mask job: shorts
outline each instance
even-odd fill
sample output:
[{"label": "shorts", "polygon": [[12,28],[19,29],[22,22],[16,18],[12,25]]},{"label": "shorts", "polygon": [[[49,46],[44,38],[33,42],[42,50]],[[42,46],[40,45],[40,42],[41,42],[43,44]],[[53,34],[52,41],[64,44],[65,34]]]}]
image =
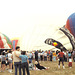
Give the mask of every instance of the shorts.
[{"label": "shorts", "polygon": [[47,56],[44,56],[44,61],[47,61]]},{"label": "shorts", "polygon": [[68,66],[71,67],[72,67],[72,62],[69,62]]},{"label": "shorts", "polygon": [[64,61],[64,58],[59,58],[59,61]]},{"label": "shorts", "polygon": [[2,64],[6,64],[6,62],[4,61],[2,61]]},{"label": "shorts", "polygon": [[12,60],[8,60],[8,63],[12,63]]},{"label": "shorts", "polygon": [[5,66],[6,64],[6,66],[10,64],[7,62],[6,62]]},{"label": "shorts", "polygon": [[40,56],[38,58],[40,61]]}]

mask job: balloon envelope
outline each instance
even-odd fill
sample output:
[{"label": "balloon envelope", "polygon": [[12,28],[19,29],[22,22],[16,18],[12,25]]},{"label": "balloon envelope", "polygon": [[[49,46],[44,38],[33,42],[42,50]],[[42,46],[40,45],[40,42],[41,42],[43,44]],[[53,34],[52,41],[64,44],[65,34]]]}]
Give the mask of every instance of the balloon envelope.
[{"label": "balloon envelope", "polygon": [[74,13],[70,15],[67,20],[65,27],[66,28],[70,31],[71,35],[72,33],[75,39],[75,13]]},{"label": "balloon envelope", "polygon": [[19,40],[16,39],[12,40],[13,49],[14,51],[17,45],[18,41]]},{"label": "balloon envelope", "polygon": [[0,49],[11,49],[12,48],[12,44],[9,38],[4,34],[0,33]]}]

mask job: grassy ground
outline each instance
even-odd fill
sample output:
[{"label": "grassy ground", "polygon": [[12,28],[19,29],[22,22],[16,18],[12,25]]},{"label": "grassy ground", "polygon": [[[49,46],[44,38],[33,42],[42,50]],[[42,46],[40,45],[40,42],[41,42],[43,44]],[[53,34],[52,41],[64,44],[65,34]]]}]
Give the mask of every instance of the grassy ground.
[{"label": "grassy ground", "polygon": [[[62,68],[62,66],[62,64],[60,69],[58,69],[58,64],[57,66],[58,62],[56,62],[44,61],[46,62],[42,61],[41,64],[47,67],[50,67],[49,70],[36,71],[32,70],[34,71],[30,71],[30,75],[75,75],[75,62],[73,62],[73,66],[70,70],[70,68],[68,68],[68,62],[65,62],[65,69]],[[8,73],[8,71],[3,72],[5,73],[0,73],[0,75],[14,75],[14,73],[12,74]],[[18,75],[19,75],[19,74],[18,73]]]}]

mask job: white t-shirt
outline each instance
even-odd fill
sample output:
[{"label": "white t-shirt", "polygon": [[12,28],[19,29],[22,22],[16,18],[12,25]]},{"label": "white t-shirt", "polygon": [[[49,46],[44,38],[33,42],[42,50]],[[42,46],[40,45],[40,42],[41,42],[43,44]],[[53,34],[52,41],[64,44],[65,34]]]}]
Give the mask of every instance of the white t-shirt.
[{"label": "white t-shirt", "polygon": [[40,55],[43,55],[41,52]]},{"label": "white t-shirt", "polygon": [[69,62],[72,62],[72,59],[69,59]]},{"label": "white t-shirt", "polygon": [[21,60],[17,57],[15,56],[14,52],[16,52],[16,53],[19,57],[21,54],[21,52],[20,51],[13,51],[12,54],[14,63],[15,62],[20,62]]},{"label": "white t-shirt", "polygon": [[8,60],[12,60],[11,56],[12,58],[12,54],[10,53],[8,53]]},{"label": "white t-shirt", "polygon": [[44,53],[44,56],[47,56],[47,53]]},{"label": "white t-shirt", "polygon": [[38,53],[39,58],[41,54],[42,53]]}]

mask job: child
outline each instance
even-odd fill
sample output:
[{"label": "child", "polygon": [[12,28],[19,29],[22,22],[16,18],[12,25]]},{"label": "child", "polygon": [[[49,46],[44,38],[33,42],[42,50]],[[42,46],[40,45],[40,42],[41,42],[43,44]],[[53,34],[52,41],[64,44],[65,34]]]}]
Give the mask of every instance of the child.
[{"label": "child", "polygon": [[72,60],[70,56],[69,59],[69,65],[68,63],[69,68],[72,68]]},{"label": "child", "polygon": [[53,55],[53,61],[56,61],[56,52],[54,50]]}]

